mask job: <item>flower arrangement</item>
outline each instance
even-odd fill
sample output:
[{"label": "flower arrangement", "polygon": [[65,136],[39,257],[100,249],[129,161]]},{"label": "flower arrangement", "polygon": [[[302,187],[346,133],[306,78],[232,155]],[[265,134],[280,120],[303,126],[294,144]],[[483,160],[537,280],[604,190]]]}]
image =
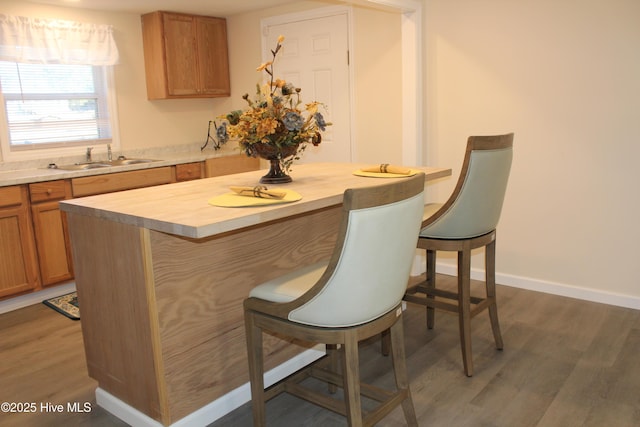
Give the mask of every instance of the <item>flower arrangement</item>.
[{"label": "flower arrangement", "polygon": [[276,58],[282,47],[284,36],[279,36],[275,49],[271,50],[273,59],[258,66],[257,71],[266,73],[269,77],[265,85],[256,84],[256,97],[252,100],[247,93],[242,98],[249,104],[247,109],[233,111],[221,117],[225,120],[220,126],[216,126],[216,135],[219,143],[224,143],[231,138],[237,139],[241,150],[249,156],[259,156],[276,162],[288,173],[293,162],[301,157],[308,144],[319,145],[322,139],[321,134],[331,123],[326,122],[320,110],[326,107],[320,102],[303,103],[300,95],[301,89],[288,82],[275,77],[273,68]]}]

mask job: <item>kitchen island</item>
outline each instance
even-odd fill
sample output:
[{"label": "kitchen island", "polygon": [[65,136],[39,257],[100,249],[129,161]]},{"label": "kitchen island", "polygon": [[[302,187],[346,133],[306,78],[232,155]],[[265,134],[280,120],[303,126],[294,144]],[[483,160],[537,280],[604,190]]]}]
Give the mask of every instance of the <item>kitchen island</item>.
[{"label": "kitchen island", "polygon": [[[206,425],[249,399],[242,302],[254,286],[300,267],[329,258],[335,241],[344,189],[383,184],[387,179],[355,176],[353,172],[366,164],[297,164],[292,171],[293,182],[271,188],[294,190],[303,197],[297,202],[260,207],[228,208],[212,206],[208,202],[211,198],[229,192],[229,186],[256,186],[264,170],[63,201],[60,208],[67,213],[76,271],[76,283],[81,311],[83,336],[89,375],[98,382],[97,400],[100,405],[132,425]],[[303,345],[295,346],[273,337],[265,338],[265,370],[273,370],[274,380],[286,375],[317,356]],[[420,168],[429,180],[449,176],[452,170],[440,168]]]}]

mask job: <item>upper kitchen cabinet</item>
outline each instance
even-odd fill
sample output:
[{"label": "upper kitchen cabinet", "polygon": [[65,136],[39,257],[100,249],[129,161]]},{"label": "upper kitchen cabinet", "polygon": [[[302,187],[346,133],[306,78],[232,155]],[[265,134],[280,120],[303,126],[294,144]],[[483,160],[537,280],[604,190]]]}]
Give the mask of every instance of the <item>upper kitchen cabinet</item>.
[{"label": "upper kitchen cabinet", "polygon": [[159,11],[142,15],[142,26],[147,91],[149,100],[161,99],[197,98],[230,96],[230,84],[226,24],[226,19]]}]

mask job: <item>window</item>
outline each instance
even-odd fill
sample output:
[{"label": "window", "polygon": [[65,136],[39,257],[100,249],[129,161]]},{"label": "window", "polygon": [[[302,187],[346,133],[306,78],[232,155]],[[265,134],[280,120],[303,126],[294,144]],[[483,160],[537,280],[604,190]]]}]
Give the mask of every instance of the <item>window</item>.
[{"label": "window", "polygon": [[113,135],[117,135],[112,70],[119,57],[111,26],[70,21],[4,15],[0,13],[0,142],[3,161],[71,154],[74,147],[111,143]]},{"label": "window", "polygon": [[106,75],[104,67],[87,65],[49,64],[31,64],[0,61],[0,84],[5,115],[8,142],[10,151],[17,151],[44,148],[110,143],[112,134],[108,108]]}]

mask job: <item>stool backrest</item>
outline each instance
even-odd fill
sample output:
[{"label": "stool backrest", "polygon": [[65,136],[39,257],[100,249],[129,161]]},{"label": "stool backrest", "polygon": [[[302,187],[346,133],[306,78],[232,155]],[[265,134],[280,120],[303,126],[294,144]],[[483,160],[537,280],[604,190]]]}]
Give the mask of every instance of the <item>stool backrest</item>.
[{"label": "stool backrest", "polygon": [[390,179],[391,183],[380,186],[345,190],[343,204],[343,215],[335,248],[327,268],[323,275],[311,289],[291,303],[295,306],[288,314],[289,319],[296,322],[326,327],[352,326],[373,320],[397,306],[405,293],[421,224],[424,201],[423,197],[425,177],[422,172],[415,176],[404,179]]},{"label": "stool backrest", "polygon": [[468,138],[465,156],[460,176],[455,189],[445,204],[424,222],[420,235],[425,237],[455,239],[469,238],[485,234],[494,230],[497,226],[501,213],[513,156],[513,133],[504,135],[490,136],[472,136]]}]

